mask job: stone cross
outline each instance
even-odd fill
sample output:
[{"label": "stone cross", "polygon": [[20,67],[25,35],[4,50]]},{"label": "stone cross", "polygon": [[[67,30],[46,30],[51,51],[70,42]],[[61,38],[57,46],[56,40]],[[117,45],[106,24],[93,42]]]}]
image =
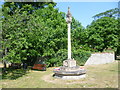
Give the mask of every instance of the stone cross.
[{"label": "stone cross", "polygon": [[70,8],[68,6],[68,12],[66,16],[66,20],[68,27],[68,59],[71,59],[71,36],[70,27],[71,29],[72,16],[70,12]]}]

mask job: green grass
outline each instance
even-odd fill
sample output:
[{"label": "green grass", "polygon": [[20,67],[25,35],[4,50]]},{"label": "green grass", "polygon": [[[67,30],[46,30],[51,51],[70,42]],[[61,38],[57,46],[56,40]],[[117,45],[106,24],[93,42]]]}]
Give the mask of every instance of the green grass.
[{"label": "green grass", "polygon": [[2,79],[0,83],[1,83],[2,86],[0,87],[5,88],[118,88],[118,61],[115,61],[115,62],[107,64],[99,65],[95,65],[85,66],[86,70],[87,70],[87,74],[86,78],[81,79],[77,80],[65,80],[57,79],[52,77],[53,73],[53,68],[48,68],[47,71],[38,71],[30,70],[29,73],[26,74],[21,77],[18,78],[13,80],[7,79]]}]

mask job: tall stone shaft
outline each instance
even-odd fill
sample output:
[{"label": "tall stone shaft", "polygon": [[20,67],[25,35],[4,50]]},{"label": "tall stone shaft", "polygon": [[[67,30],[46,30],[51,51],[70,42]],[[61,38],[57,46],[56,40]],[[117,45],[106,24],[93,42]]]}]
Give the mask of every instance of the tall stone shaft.
[{"label": "tall stone shaft", "polygon": [[71,28],[72,16],[70,12],[70,8],[68,6],[68,12],[66,16],[66,21],[68,25],[68,59],[71,59],[71,29],[70,31]]},{"label": "tall stone shaft", "polygon": [[71,59],[71,33],[70,28],[71,26],[69,22],[68,25],[68,59]]}]

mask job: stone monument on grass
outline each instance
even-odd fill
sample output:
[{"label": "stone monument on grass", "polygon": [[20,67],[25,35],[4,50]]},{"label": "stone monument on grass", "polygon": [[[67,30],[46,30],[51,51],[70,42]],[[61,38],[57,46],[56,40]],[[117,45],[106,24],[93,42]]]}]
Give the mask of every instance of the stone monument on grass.
[{"label": "stone monument on grass", "polygon": [[72,16],[70,12],[70,8],[68,6],[68,12],[66,16],[66,20],[68,27],[68,59],[63,61],[63,66],[62,66],[58,69],[56,69],[52,72],[54,72],[54,77],[65,79],[77,79],[85,77],[86,71],[84,68],[79,68],[81,67],[76,65],[76,60],[72,59],[71,56],[71,33],[70,28],[71,30],[70,26],[71,28]]}]

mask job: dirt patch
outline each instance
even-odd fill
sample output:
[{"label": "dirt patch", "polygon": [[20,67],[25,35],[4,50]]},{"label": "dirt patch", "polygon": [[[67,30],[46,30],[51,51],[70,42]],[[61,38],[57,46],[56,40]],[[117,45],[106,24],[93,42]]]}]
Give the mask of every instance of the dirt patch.
[{"label": "dirt patch", "polygon": [[53,77],[53,72],[52,74],[48,74],[43,76],[44,77],[40,78],[46,82],[54,83],[58,83],[58,80]]},{"label": "dirt patch", "polygon": [[52,74],[44,75],[41,79],[45,81],[46,82],[57,84],[75,84],[80,83],[78,84],[82,83],[81,84],[87,83],[84,81],[85,79],[71,80],[65,80],[58,78],[53,77],[53,72]]}]

